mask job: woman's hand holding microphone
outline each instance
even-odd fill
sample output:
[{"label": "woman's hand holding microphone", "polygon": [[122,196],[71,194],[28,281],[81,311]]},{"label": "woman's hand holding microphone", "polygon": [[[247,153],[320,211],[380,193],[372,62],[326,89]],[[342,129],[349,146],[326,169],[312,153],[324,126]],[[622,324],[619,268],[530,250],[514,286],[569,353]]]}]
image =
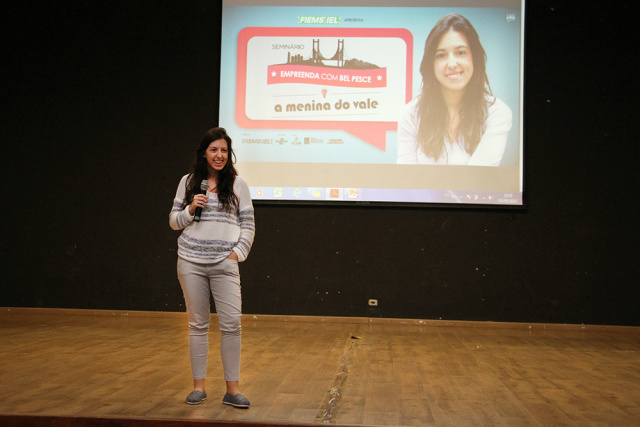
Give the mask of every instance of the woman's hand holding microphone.
[{"label": "woman's hand holding microphone", "polygon": [[204,209],[205,206],[208,198],[207,195],[203,194],[196,194],[192,202],[189,206],[189,214],[193,216],[194,215],[197,208],[199,207]]}]

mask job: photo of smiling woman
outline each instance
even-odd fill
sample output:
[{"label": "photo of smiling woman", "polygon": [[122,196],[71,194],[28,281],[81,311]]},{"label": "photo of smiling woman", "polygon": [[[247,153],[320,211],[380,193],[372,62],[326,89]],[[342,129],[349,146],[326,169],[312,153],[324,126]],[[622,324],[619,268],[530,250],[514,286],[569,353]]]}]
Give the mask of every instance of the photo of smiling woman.
[{"label": "photo of smiling woman", "polygon": [[420,69],[422,80],[421,93],[406,106],[398,125],[398,149],[397,164],[410,164],[499,166],[505,150],[508,133],[512,125],[512,112],[505,103],[492,95],[486,71],[486,54],[477,33],[469,21],[461,15],[453,13],[441,17],[428,36]]},{"label": "photo of smiling woman", "polygon": [[182,177],[177,190],[169,218],[171,227],[175,230],[183,230],[178,240],[178,252],[177,273],[184,295],[188,317],[188,342],[194,388],[185,400],[189,404],[199,404],[208,398],[205,388],[209,346],[208,337],[210,318],[210,293],[213,297],[221,335],[220,349],[226,386],[226,391],[221,403],[241,408],[248,408],[250,404],[248,399],[241,394],[239,385],[241,346],[241,289],[238,263],[246,259],[253,243],[255,231],[254,212],[249,187],[246,181],[238,175],[233,163],[232,141],[223,128],[215,127],[206,133],[196,151],[196,157],[191,173]]}]

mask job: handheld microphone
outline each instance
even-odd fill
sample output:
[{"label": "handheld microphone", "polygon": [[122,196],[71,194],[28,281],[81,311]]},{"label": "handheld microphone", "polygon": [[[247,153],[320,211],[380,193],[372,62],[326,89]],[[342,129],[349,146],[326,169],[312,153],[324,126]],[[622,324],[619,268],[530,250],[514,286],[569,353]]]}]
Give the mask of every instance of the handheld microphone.
[{"label": "handheld microphone", "polygon": [[[209,186],[209,182],[208,180],[204,180],[201,182],[200,189],[201,190],[200,194],[206,194],[207,190]],[[197,207],[195,211],[194,222],[199,222],[201,217],[202,211],[202,207]]]}]

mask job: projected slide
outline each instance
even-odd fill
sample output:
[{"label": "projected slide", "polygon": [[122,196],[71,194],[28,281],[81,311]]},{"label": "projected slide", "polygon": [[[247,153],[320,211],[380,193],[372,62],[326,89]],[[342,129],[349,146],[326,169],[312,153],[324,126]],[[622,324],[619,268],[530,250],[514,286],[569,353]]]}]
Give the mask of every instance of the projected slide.
[{"label": "projected slide", "polygon": [[233,138],[238,170],[249,182],[254,200],[264,202],[446,204],[522,205],[522,138],[521,101],[522,11],[520,2],[510,2],[512,7],[492,7],[490,2],[481,2],[482,7],[431,7],[428,2],[374,1],[367,7],[327,6],[328,2],[224,0],[223,15],[219,122]]}]

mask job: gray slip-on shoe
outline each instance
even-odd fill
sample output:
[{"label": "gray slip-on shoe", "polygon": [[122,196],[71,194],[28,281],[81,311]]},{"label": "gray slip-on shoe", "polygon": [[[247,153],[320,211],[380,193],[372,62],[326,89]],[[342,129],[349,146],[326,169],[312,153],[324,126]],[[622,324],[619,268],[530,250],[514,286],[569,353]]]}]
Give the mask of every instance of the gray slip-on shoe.
[{"label": "gray slip-on shoe", "polygon": [[195,405],[199,404],[207,398],[207,394],[206,391],[193,390],[188,396],[187,395],[186,402],[191,405]]},{"label": "gray slip-on shoe", "polygon": [[249,408],[250,404],[249,400],[240,393],[233,395],[226,393],[223,398],[223,404],[230,405],[239,408]]}]

